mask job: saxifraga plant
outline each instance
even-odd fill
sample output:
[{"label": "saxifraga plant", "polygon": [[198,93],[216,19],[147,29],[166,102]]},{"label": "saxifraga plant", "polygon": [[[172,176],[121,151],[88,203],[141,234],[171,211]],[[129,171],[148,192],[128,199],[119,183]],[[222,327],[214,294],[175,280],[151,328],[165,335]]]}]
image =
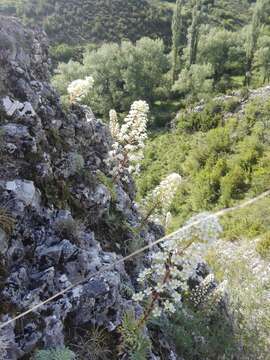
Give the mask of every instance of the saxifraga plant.
[{"label": "saxifraga plant", "polygon": [[34,360],[75,360],[77,355],[67,348],[59,348],[57,349],[39,350],[36,354]]},{"label": "saxifraga plant", "polygon": [[150,351],[151,344],[149,339],[145,335],[142,328],[136,319],[133,311],[130,311],[124,314],[121,326],[119,327],[119,331],[121,335],[120,355],[127,356],[131,360],[145,360]]}]

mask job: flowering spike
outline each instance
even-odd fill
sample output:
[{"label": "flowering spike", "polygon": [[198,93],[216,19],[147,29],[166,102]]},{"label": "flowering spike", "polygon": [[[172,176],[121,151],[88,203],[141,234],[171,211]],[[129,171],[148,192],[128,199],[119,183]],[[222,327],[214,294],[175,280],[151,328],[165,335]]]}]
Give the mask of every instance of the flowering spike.
[{"label": "flowering spike", "polygon": [[[190,291],[188,284],[190,278],[197,277],[196,269],[198,264],[202,260],[196,249],[201,250],[197,243],[194,249],[196,238],[201,243],[211,245],[213,240],[220,232],[221,228],[216,218],[203,215],[198,217],[201,219],[200,225],[197,224],[192,227],[180,232],[170,240],[163,243],[160,250],[151,254],[151,263],[150,268],[144,270],[139,274],[138,283],[145,288],[133,297],[134,301],[144,302],[146,299],[150,300],[150,305],[145,311],[142,323],[146,321],[150,315],[159,316],[163,313],[173,314],[177,308],[182,307],[182,297],[186,292]],[[215,280],[212,273],[203,280],[201,285],[191,292],[191,300],[195,306],[199,306],[203,302],[209,301],[210,296],[216,304],[222,296],[225,286],[220,287],[213,294],[212,290],[216,288]],[[178,178],[175,175],[171,178]]]},{"label": "flowering spike", "polygon": [[155,222],[160,223],[165,226],[168,226],[171,220],[171,215],[169,211],[177,190],[181,183],[182,179],[180,175],[176,173],[172,173],[165,178],[142,202],[142,210],[145,215],[147,219],[150,219]]},{"label": "flowering spike", "polygon": [[144,101],[140,100],[134,102],[132,105],[129,113],[124,120],[123,124],[120,129],[117,118],[117,114],[114,109],[110,111],[110,127],[112,136],[116,142],[112,145],[113,149],[109,154],[109,158],[105,161],[113,166],[111,173],[115,179],[121,175],[122,175],[122,179],[126,179],[123,175],[127,172],[136,174],[140,172],[139,163],[143,157],[143,149],[145,146],[145,141],[147,138],[147,124],[148,120],[147,115],[149,111],[149,105]]},{"label": "flowering spike", "polygon": [[119,140],[119,136],[120,128],[119,126],[117,114],[115,110],[113,109],[111,109],[109,113],[110,123],[109,122],[111,134],[114,140]]}]

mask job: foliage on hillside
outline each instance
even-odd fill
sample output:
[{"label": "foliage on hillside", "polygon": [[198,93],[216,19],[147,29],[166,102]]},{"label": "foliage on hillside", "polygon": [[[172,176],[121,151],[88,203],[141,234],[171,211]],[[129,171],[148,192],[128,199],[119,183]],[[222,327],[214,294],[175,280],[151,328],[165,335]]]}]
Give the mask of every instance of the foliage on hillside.
[{"label": "foliage on hillside", "polygon": [[[105,41],[118,41],[124,39],[128,39],[132,41],[138,40],[141,36],[162,37],[167,45],[170,41],[172,12],[176,1],[152,0],[95,0],[91,1],[83,0],[70,0],[66,1],[62,0],[56,2],[52,0],[2,0],[0,7],[0,11],[5,13],[14,15],[16,12],[27,24],[34,24],[38,23],[44,26],[45,29],[53,42],[74,44],[91,42],[92,43],[99,43]],[[214,26],[220,26],[229,30],[233,30],[242,26],[249,21],[250,14],[249,10],[250,0],[232,1],[234,0],[224,0],[216,2],[212,0],[204,0],[203,3],[209,14],[208,23]],[[192,0],[187,0],[185,6],[185,23],[189,25],[193,4]]]},{"label": "foliage on hillside", "polygon": [[168,60],[164,52],[164,46],[162,40],[153,40],[149,38],[142,38],[134,44],[128,41],[123,41],[120,45],[111,43],[102,45],[99,49],[88,52],[84,55],[83,64],[77,62],[71,61],[67,64],[63,63],[59,65],[57,72],[53,80],[54,85],[65,100],[67,93],[67,87],[71,81],[88,76],[93,76],[94,80],[94,85],[93,90],[84,101],[84,104],[89,105],[97,113],[103,115],[104,119],[108,119],[109,109],[115,109],[121,112],[127,111],[131,103],[140,98],[152,104],[155,98],[159,96],[165,86],[164,75],[169,68]]},{"label": "foliage on hillside", "polygon": [[[88,44],[83,52],[82,48],[61,44],[54,47],[52,52],[55,61],[62,59],[64,63],[60,63],[53,81],[64,100],[69,82],[88,76],[93,76],[95,81],[93,91],[85,101],[85,105],[90,105],[94,111],[106,118],[111,107],[121,112],[127,112],[130,103],[140,98],[145,99],[151,106],[155,103],[176,99],[185,106],[189,103],[193,103],[209,97],[216,93],[224,93],[245,84],[259,86],[265,83],[270,77],[269,55],[270,51],[270,28],[268,21],[270,10],[266,0],[262,0],[249,12],[253,15],[251,23],[239,29],[237,26],[233,29],[222,23],[222,17],[217,15],[218,22],[213,21],[213,13],[216,5],[209,2],[197,0],[195,10],[191,12],[191,2],[185,2],[179,0],[175,9],[172,26],[173,31],[171,52],[167,55],[167,49],[160,39],[153,40],[148,37],[142,38],[135,43],[124,41],[117,43],[104,44],[98,48],[93,45]],[[242,5],[247,10],[249,4],[243,0]],[[161,123],[159,114],[154,125]],[[159,109],[154,108],[155,114],[163,108],[159,105]],[[66,63],[70,57],[74,60]]]},{"label": "foliage on hillside", "polygon": [[23,17],[26,23],[39,23],[43,25],[49,36],[55,43],[63,42],[73,44],[91,42],[99,43],[103,41],[118,41],[124,38],[134,41],[143,36],[161,37],[168,40],[170,36],[170,27],[171,9],[165,6],[159,6],[151,5],[148,1],[144,0],[139,1],[133,0],[96,0],[92,1],[82,0],[70,0],[66,1],[62,0],[56,2],[52,0],[43,0],[36,2],[36,0],[20,0],[18,7],[18,14]]},{"label": "foliage on hillside", "polygon": [[154,136],[147,146],[142,167],[142,174],[137,180],[140,196],[144,197],[151,190],[169,173],[176,172],[182,175],[184,179],[180,187],[171,210],[177,218],[175,225],[179,225],[194,213],[219,207],[229,206],[242,199],[248,194],[254,195],[265,190],[269,187],[270,177],[269,159],[270,155],[270,125],[269,121],[270,115],[270,101],[257,99],[250,102],[239,120],[237,113],[229,115],[229,118],[224,117],[226,110],[233,108],[232,100],[209,102],[202,112],[194,112],[184,113],[178,117],[177,129],[170,132]]}]

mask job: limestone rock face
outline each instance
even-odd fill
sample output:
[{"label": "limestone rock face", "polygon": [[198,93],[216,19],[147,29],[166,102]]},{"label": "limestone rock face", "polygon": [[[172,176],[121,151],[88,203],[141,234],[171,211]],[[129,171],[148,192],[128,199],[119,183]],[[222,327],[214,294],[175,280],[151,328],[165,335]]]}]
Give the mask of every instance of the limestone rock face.
[{"label": "limestone rock face", "polygon": [[[0,171],[0,207],[15,224],[13,231],[9,233],[0,225],[0,265],[5,271],[0,271],[0,321],[3,322],[24,311],[75,283],[81,282],[64,295],[50,302],[24,317],[20,325],[12,324],[0,331],[6,339],[6,359],[29,358],[29,354],[38,347],[46,348],[64,345],[65,337],[71,328],[95,324],[105,327],[112,333],[120,323],[124,311],[135,306],[131,299],[133,288],[132,279],[135,271],[127,273],[123,264],[118,265],[91,279],[91,274],[121,259],[129,242],[133,241],[134,235],[127,225],[135,227],[140,225],[138,213],[133,203],[134,188],[132,179],[126,184],[119,182],[113,190],[99,179],[109,178],[109,167],[104,161],[111,147],[111,138],[107,128],[102,122],[86,115],[86,108],[76,107],[64,114],[57,94],[49,83],[48,43],[44,32],[26,30],[16,19],[0,17],[0,150],[1,154]],[[144,244],[155,239],[155,232],[146,226],[141,234]]]},{"label": "limestone rock face", "polygon": [[[134,200],[135,188],[131,178],[114,183],[110,175],[111,170],[106,159],[111,148],[112,140],[107,127],[93,115],[90,109],[74,105],[69,111],[64,112],[57,94],[49,83],[48,43],[45,34],[37,30],[26,30],[15,18],[0,17],[0,235],[0,324],[69,287],[67,292],[31,312],[15,323],[11,323],[0,331],[0,360],[30,359],[36,348],[62,347],[73,329],[90,328],[94,325],[104,327],[112,337],[112,345],[119,341],[117,330],[125,311],[132,309],[138,316],[143,310],[132,299],[138,273],[143,264],[149,264],[149,253],[123,264],[120,260],[139,242],[143,246],[164,235],[163,229],[157,225],[141,223]],[[178,359],[158,327],[153,337],[153,351],[149,359]],[[208,269],[202,272],[198,266],[197,277],[192,281],[196,286],[208,273]]]}]

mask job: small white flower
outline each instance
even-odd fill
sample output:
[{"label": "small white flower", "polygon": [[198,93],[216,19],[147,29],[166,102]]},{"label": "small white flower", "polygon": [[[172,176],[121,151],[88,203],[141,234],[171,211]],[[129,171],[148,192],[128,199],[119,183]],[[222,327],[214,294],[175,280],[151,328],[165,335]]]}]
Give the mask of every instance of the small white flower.
[{"label": "small white flower", "polygon": [[134,301],[139,302],[143,301],[145,296],[143,292],[139,292],[135,294],[134,294],[132,298],[133,298]]},{"label": "small white flower", "polygon": [[158,283],[155,288],[155,289],[158,293],[162,293],[164,289],[164,284]]},{"label": "small white flower", "polygon": [[164,303],[164,310],[169,313],[173,313],[172,314],[176,312],[176,308],[174,306],[170,301],[166,300]]},{"label": "small white flower", "polygon": [[154,308],[152,313],[153,317],[160,317],[160,316],[162,312],[160,308],[158,307],[156,307]]}]

